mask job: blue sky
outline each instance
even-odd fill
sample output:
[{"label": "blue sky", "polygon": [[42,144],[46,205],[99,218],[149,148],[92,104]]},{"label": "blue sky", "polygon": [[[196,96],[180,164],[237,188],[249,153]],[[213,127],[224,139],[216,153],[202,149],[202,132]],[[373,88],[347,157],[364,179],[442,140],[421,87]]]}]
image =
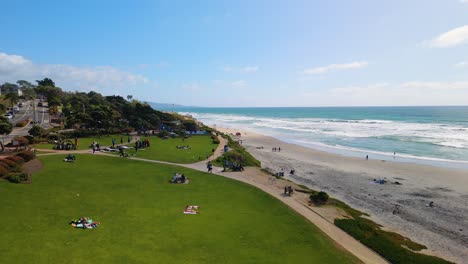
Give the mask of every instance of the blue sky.
[{"label": "blue sky", "polygon": [[139,100],[202,106],[347,106],[370,105],[468,105],[468,0],[380,0],[274,1],[73,1],[18,1],[1,1],[0,32],[0,82],[24,79],[33,81],[40,78],[49,77],[65,90],[96,91],[106,94],[132,95]]}]

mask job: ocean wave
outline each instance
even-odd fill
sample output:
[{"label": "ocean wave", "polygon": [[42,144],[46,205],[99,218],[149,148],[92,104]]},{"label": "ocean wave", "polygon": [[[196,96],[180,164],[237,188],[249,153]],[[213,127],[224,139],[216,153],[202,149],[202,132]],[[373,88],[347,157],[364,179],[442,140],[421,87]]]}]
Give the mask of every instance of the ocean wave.
[{"label": "ocean wave", "polygon": [[[286,138],[304,138],[311,142],[325,142],[333,145],[333,142],[339,142],[343,144],[342,140],[373,139],[375,145],[369,147],[377,150],[382,147],[377,144],[391,144],[391,142],[396,142],[419,143],[448,148],[463,150],[467,150],[468,156],[468,126],[456,124],[423,123],[373,119],[352,120],[329,118],[279,118],[231,114],[186,112],[203,122],[211,125],[215,124],[225,126],[239,126],[249,129],[262,131],[263,133],[276,134]],[[413,151],[408,148],[408,152]],[[379,141],[381,139],[386,141]]]}]

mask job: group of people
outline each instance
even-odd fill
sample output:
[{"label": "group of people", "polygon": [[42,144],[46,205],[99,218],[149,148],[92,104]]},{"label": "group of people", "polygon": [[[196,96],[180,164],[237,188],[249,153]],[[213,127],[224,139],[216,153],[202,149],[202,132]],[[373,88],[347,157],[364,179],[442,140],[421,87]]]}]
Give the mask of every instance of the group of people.
[{"label": "group of people", "polygon": [[179,149],[183,149],[190,150],[191,149],[190,145],[185,145],[187,146],[183,145],[177,145],[176,148]]},{"label": "group of people", "polygon": [[93,153],[93,154],[97,151],[101,151],[101,147],[100,144],[95,141],[91,144],[91,145]]},{"label": "group of people", "polygon": [[138,149],[147,148],[145,147],[150,147],[150,143],[149,139],[146,138],[145,140],[139,140],[139,139],[135,141],[135,150],[138,151]]},{"label": "group of people", "polygon": [[56,142],[53,147],[54,150],[76,150],[76,145],[71,142],[63,141],[61,142]]},{"label": "group of people", "polygon": [[273,147],[272,150],[274,152],[280,152],[281,151],[281,147]]},{"label": "group of people", "polygon": [[226,170],[231,169],[233,171],[244,171],[244,169],[243,165],[239,163],[231,162],[229,160],[225,160],[224,164],[223,165],[223,172],[228,171]]},{"label": "group of people", "polygon": [[70,225],[76,228],[90,229],[95,228],[101,224],[99,222],[95,222],[91,219],[87,217],[81,217],[80,219],[76,220],[72,220],[70,223]]},{"label": "group of people", "polygon": [[286,195],[290,196],[292,195],[294,191],[292,187],[293,186],[288,186],[286,187],[285,185],[284,190],[284,194],[288,194]]},{"label": "group of people", "polygon": [[183,174],[179,175],[181,174],[176,173],[175,174],[172,178],[170,182],[173,183],[186,183],[187,179],[185,175]]}]

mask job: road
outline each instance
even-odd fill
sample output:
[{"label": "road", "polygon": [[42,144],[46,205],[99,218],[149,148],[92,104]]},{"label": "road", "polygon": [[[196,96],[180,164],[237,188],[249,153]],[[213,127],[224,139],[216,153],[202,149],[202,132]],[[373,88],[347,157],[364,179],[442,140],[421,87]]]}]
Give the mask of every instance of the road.
[{"label": "road", "polygon": [[[9,143],[14,137],[19,136],[23,136],[28,135],[28,131],[32,128],[35,115],[37,121],[40,126],[46,129],[52,127],[49,123],[49,113],[47,103],[43,101],[43,107],[36,106],[40,100],[33,100],[23,102],[23,106],[15,115],[10,121],[13,125],[13,131],[8,135],[2,137],[2,142],[5,144]],[[16,127],[17,123],[24,120],[31,121],[24,127]]]}]

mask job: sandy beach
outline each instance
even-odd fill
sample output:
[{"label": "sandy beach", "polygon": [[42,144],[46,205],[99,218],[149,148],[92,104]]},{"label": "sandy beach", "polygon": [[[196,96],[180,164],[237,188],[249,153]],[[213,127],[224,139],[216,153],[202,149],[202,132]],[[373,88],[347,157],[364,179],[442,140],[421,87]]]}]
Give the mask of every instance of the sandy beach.
[{"label": "sandy beach", "polygon": [[[468,255],[468,170],[444,168],[415,164],[385,161],[373,159],[371,154],[368,159],[343,156],[286,143],[273,138],[249,131],[240,131],[242,143],[250,153],[262,162],[262,167],[274,172],[284,170],[285,178],[304,185],[316,190],[322,190],[353,207],[371,215],[371,219],[382,225],[384,229],[394,231],[428,247],[423,253],[439,256],[458,263],[465,263]],[[220,131],[231,134],[240,130],[216,127]],[[386,179],[386,184],[374,184],[374,179]],[[281,147],[281,151],[272,151],[272,147]],[[291,169],[295,170],[294,176],[289,174]],[[428,205],[433,201],[433,207]]]}]

